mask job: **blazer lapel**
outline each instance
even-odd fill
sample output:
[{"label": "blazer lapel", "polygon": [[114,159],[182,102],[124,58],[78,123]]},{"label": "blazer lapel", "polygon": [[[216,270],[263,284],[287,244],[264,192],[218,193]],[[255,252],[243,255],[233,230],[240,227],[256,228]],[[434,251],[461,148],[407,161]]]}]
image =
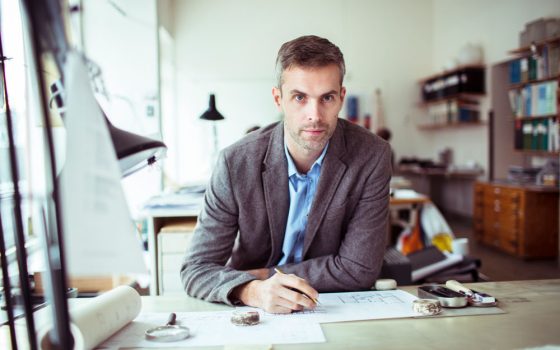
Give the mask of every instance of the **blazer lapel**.
[{"label": "blazer lapel", "polygon": [[281,257],[283,240],[284,238],[289,207],[288,169],[284,149],[284,125],[281,121],[278,125],[271,136],[269,143],[267,152],[263,164],[262,178],[263,182],[265,203],[269,224],[272,251],[266,266],[271,266],[277,263]]},{"label": "blazer lapel", "polygon": [[329,143],[329,147],[322,165],[320,177],[317,190],[314,197],[312,207],[308,219],[307,227],[304,241],[303,256],[304,258],[317,232],[319,227],[336,191],[341,180],[346,170],[347,166],[341,159],[346,151],[342,126],[339,122],[337,127]]}]

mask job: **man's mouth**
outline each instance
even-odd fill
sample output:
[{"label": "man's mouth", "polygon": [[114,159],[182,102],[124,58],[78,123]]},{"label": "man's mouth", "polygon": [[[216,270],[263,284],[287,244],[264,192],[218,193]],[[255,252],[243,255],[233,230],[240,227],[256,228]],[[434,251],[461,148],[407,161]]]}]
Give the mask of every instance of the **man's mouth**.
[{"label": "man's mouth", "polygon": [[322,129],[304,129],[303,131],[306,133],[313,135],[318,135],[324,132],[326,130]]}]

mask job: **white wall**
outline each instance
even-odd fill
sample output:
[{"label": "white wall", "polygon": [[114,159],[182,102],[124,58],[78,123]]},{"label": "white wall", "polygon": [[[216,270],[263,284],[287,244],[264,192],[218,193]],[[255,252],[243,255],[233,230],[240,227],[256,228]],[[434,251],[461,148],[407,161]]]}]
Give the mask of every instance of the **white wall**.
[{"label": "white wall", "polygon": [[303,1],[290,0],[279,2],[256,0],[175,0],[174,36],[177,50],[178,118],[177,127],[183,136],[177,146],[182,160],[178,182],[208,177],[212,148],[211,124],[197,118],[207,107],[208,93],[216,93],[217,107],[227,119],[217,123],[221,149],[243,136],[246,129],[255,124],[263,126],[280,118],[272,102],[271,89],[274,83],[274,64],[277,52],[282,43],[305,34],[314,34],[328,38],[340,47],[345,56],[348,74],[345,83],[349,93],[361,96],[361,114],[375,111],[372,101],[375,88],[382,88],[388,125],[396,131],[393,143],[397,155],[413,153],[417,146],[413,137],[415,131],[411,119],[418,94],[415,80],[431,70],[433,49],[432,40],[432,4],[431,0],[366,1],[323,0]]},{"label": "white wall", "polygon": [[[419,96],[418,79],[440,71],[451,58],[457,57],[461,48],[468,43],[482,44],[487,65],[506,58],[508,50],[518,47],[518,33],[525,23],[544,16],[560,16],[560,0],[497,0],[491,1],[471,0],[372,0],[321,0],[302,1],[288,0],[280,2],[257,0],[173,0],[174,19],[172,32],[176,46],[178,117],[176,128],[182,136],[176,146],[181,164],[173,175],[177,182],[206,178],[211,170],[212,137],[210,124],[197,118],[207,108],[208,93],[216,92],[218,108],[227,119],[218,123],[220,149],[242,137],[246,129],[255,124],[264,125],[280,118],[271,100],[270,90],[274,82],[274,60],[281,44],[300,35],[313,34],[327,37],[341,48],[345,56],[348,72],[345,83],[349,93],[360,96],[360,114],[375,113],[373,95],[376,88],[381,88],[387,122],[394,134],[392,143],[397,159],[403,156],[436,157],[445,146],[453,149],[455,163],[460,166],[472,160],[487,170],[487,126],[429,131],[419,131],[415,125],[427,112],[417,107]],[[483,101],[482,118],[487,118],[490,96]]]},{"label": "white wall", "polygon": [[[113,124],[128,131],[156,138],[159,138],[159,125],[158,106],[159,100],[158,77],[157,22],[156,0],[116,0],[112,1],[84,0],[82,14],[83,40],[84,50],[87,56],[101,67],[104,84],[111,102],[111,112],[108,116]],[[133,216],[137,216],[142,205],[149,197],[159,192],[161,185],[161,172],[157,169],[146,169],[131,175],[122,181]],[[150,105],[157,112],[150,116],[146,110]]]},{"label": "white wall", "polygon": [[[480,0],[434,0],[434,31],[433,72],[440,71],[450,59],[456,58],[462,47],[468,43],[478,44],[482,46],[487,67],[508,58],[508,51],[519,47],[518,33],[523,30],[526,23],[542,17],[560,17],[560,0],[494,0],[490,1]],[[454,156],[456,163],[461,164],[469,160],[474,160],[488,170],[488,132],[487,127],[475,127],[467,129],[456,129],[445,131],[419,133],[418,138],[420,146],[419,151],[427,155],[431,154],[436,155],[438,149],[448,146],[454,150]],[[483,116],[486,120],[489,107],[490,95],[483,105]],[[487,78],[487,91],[490,91],[490,75],[488,71]],[[503,147],[512,147],[512,145],[503,145]]]}]

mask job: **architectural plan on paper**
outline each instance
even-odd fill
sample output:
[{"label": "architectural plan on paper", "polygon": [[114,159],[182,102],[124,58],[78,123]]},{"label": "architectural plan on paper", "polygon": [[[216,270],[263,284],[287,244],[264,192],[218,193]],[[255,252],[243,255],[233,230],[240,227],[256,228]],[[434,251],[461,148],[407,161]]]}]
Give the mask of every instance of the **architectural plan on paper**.
[{"label": "architectural plan on paper", "polygon": [[159,348],[168,347],[176,348],[200,346],[217,346],[233,344],[280,344],[303,343],[318,343],[326,341],[319,323],[312,323],[302,320],[283,318],[271,318],[263,319],[257,326],[234,326],[230,321],[232,311],[196,312],[177,312],[177,324],[188,327],[191,333],[190,337],[184,340],[166,343],[152,342],[144,339],[144,333],[147,329],[166,324],[170,313],[142,313],[132,322],[102,344],[99,348],[108,349],[117,349],[121,347],[155,347]]},{"label": "architectural plan on paper", "polygon": [[[375,291],[355,292],[333,293],[321,293],[319,296],[319,305],[313,310],[306,310],[289,314],[275,314],[263,313],[263,319],[292,319],[303,320],[307,322],[327,323],[348,321],[413,317],[419,316],[419,314],[413,311],[412,302],[418,298],[411,294],[401,290],[392,290],[388,291]],[[243,307],[242,309],[253,309],[251,308]]]}]

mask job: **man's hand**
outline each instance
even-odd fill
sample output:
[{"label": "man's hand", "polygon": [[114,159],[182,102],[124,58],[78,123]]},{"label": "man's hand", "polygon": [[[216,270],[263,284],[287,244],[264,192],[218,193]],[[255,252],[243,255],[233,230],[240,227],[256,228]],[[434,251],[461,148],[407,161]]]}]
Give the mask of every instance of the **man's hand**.
[{"label": "man's hand", "polygon": [[276,273],[271,277],[265,280],[254,280],[238,287],[233,290],[232,296],[249,306],[258,307],[270,313],[289,313],[293,311],[299,311],[305,308],[312,309],[317,305],[309,297],[316,299],[318,298],[318,292],[313,288],[303,279],[292,274],[289,275]]}]

